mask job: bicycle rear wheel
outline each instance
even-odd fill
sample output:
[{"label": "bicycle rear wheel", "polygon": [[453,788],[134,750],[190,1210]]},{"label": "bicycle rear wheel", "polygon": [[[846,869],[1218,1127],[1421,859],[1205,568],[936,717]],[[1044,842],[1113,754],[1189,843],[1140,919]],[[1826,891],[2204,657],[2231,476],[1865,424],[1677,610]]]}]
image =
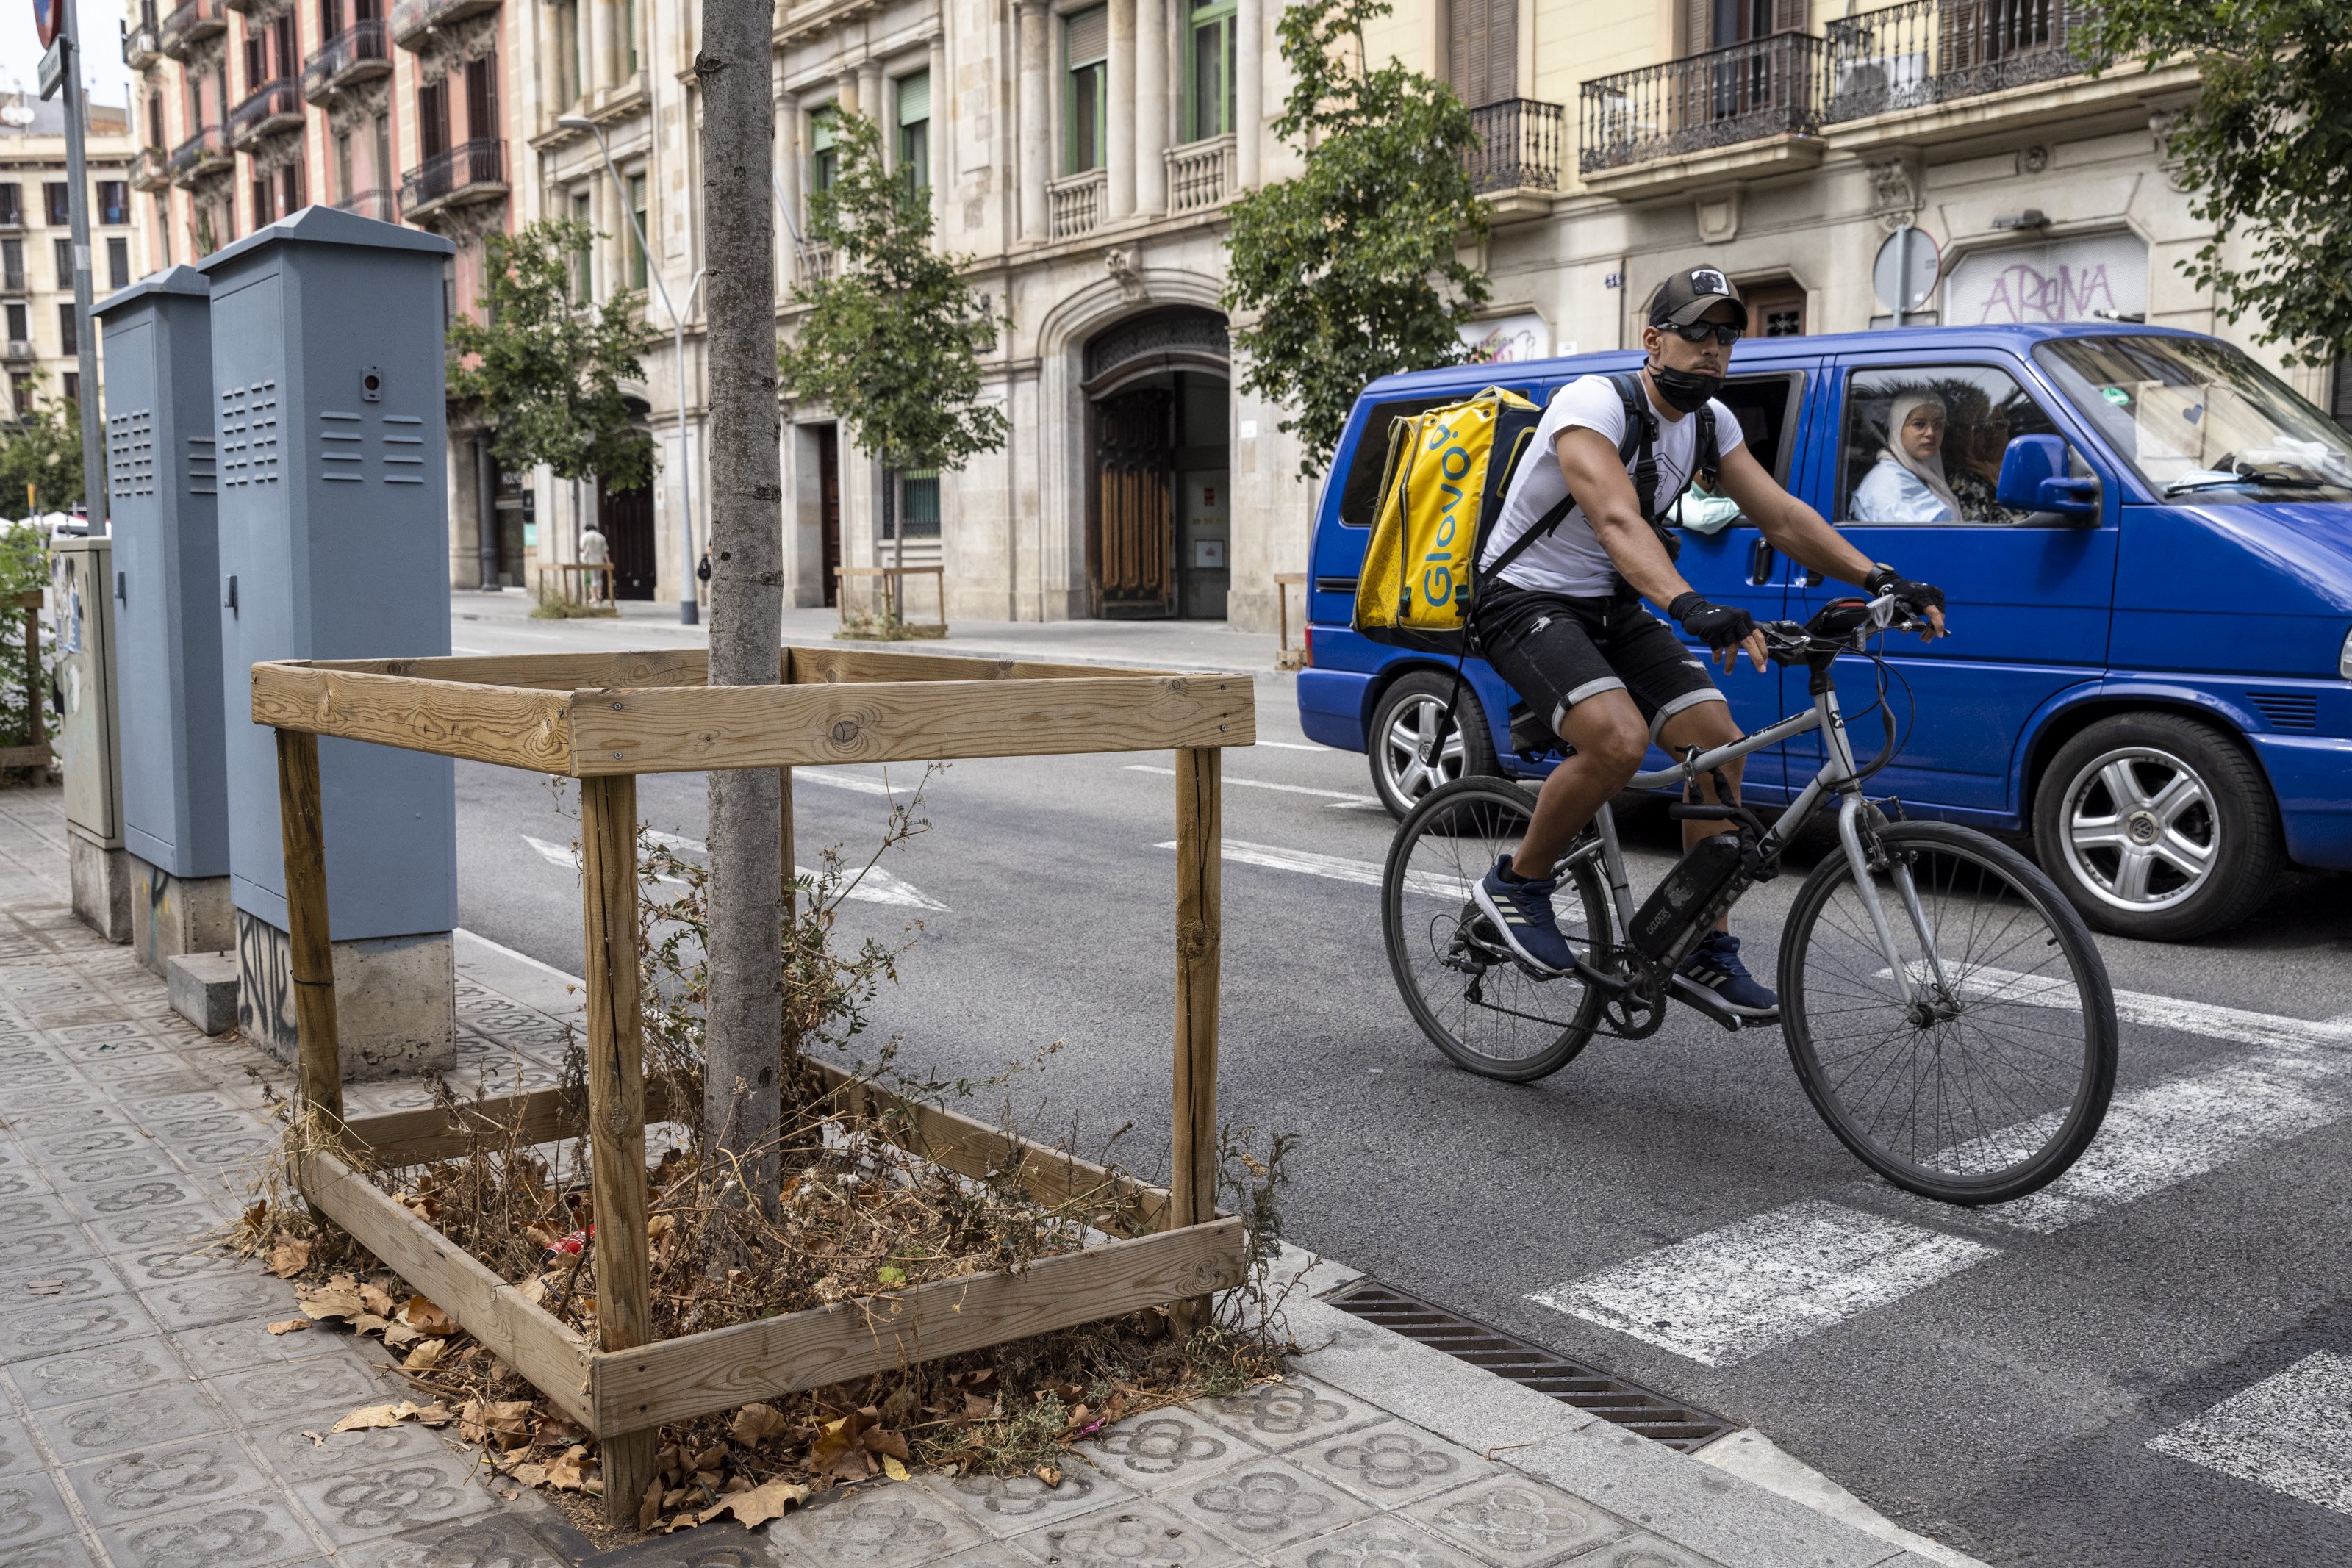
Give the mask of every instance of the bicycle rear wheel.
[{"label": "bicycle rear wheel", "polygon": [[1798,1074],[1821,1115],[1853,1155],[1899,1187],[1960,1206],[2008,1201],[2036,1191],[2066,1170],[2096,1135],[2112,1090],[2117,1051],[2113,995],[2103,961],[2080,916],[2045,874],[1985,834],[1946,823],[1886,824],[1877,833],[1891,862],[1907,865],[1946,984],[1941,991],[1892,869],[1871,877],[1916,998],[1906,1003],[1843,852],[1822,862],[1801,889],[1783,934],[1779,971],[1785,1039]]},{"label": "bicycle rear wheel", "polygon": [[[1382,927],[1392,972],[1408,1008],[1429,1038],[1456,1064],[1482,1075],[1511,1082],[1532,1082],[1559,1069],[1584,1049],[1600,1014],[1601,997],[1576,975],[1539,979],[1517,965],[1470,897],[1471,890],[1503,852],[1516,846],[1532,813],[1532,795],[1513,782],[1474,777],[1444,785],[1424,797],[1401,823],[1387,860],[1382,884]],[[1589,857],[1568,866],[1554,904],[1563,933],[1580,949],[1596,935],[1605,940],[1610,929],[1605,886]]]}]

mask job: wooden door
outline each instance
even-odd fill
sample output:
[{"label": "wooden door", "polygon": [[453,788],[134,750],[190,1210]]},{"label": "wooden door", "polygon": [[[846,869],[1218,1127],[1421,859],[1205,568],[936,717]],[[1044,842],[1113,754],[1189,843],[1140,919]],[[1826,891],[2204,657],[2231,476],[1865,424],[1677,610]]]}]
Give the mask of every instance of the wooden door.
[{"label": "wooden door", "polygon": [[815,432],[819,474],[823,603],[826,608],[837,607],[839,588],[837,570],[842,563],[839,454],[837,425],[820,425]]},{"label": "wooden door", "polygon": [[656,552],[651,486],[625,492],[608,492],[599,479],[599,528],[606,538],[615,597],[619,599],[650,601],[656,597]]},{"label": "wooden door", "polygon": [[1106,615],[1173,615],[1176,610],[1171,516],[1171,395],[1165,391],[1145,390],[1118,394],[1094,406],[1097,452],[1095,556],[1097,600]]}]

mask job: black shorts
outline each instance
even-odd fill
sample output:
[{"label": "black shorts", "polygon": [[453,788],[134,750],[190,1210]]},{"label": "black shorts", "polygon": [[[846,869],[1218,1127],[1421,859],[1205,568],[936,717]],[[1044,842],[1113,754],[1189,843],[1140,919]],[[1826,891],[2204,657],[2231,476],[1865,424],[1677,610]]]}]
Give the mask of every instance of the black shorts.
[{"label": "black shorts", "polygon": [[1655,740],[1661,725],[1672,716],[1705,702],[1725,702],[1702,658],[1682,643],[1630,591],[1612,598],[1573,597],[1524,589],[1498,580],[1481,588],[1476,609],[1477,649],[1556,735],[1570,706],[1608,691],[1628,692]]}]

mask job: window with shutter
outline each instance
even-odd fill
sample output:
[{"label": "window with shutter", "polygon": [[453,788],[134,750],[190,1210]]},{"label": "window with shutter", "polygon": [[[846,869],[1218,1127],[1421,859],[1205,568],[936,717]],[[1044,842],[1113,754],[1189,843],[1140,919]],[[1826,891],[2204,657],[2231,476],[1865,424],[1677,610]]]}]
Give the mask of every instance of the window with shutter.
[{"label": "window with shutter", "polygon": [[1449,79],[1457,92],[1473,109],[1517,98],[1517,0],[1449,0]]}]

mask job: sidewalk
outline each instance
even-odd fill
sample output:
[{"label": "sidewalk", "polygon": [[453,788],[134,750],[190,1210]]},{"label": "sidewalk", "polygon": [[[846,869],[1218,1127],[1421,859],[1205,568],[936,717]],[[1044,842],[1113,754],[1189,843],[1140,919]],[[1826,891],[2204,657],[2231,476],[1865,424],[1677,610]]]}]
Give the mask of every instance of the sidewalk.
[{"label": "sidewalk", "polygon": [[[1865,1531],[1314,1300],[1354,1276],[1317,1264],[1286,1310],[1302,1357],[1289,1380],[1195,1408],[1136,1416],[1110,1429],[1055,1490],[1033,1479],[938,1477],[839,1490],[755,1533],[724,1522],[601,1555],[534,1494],[488,1481],[467,1450],[418,1427],[331,1435],[340,1415],[403,1392],[377,1343],[325,1330],[271,1337],[263,1325],[296,1314],[293,1291],[254,1263],[189,1249],[240,1207],[244,1167],[275,1139],[251,1070],[283,1086],[286,1071],[254,1048],[196,1036],[166,1008],[163,985],[68,915],[60,790],[0,791],[0,1568],[246,1568],[331,1562],[367,1568],[562,1568],[570,1563],[824,1568],[1916,1568],[1966,1558]],[[580,1002],[567,975],[461,932],[458,943],[461,1084],[552,1082]],[[355,1086],[353,1108],[375,1112],[428,1103],[420,1083]]]},{"label": "sidewalk", "polygon": [[[845,644],[880,649],[1238,674],[1274,674],[1277,638],[1273,634],[1234,631],[1219,622],[1160,620],[1129,621],[1077,620],[1043,622],[976,621],[950,622],[948,639]],[[502,653],[544,647],[606,646],[618,650],[706,643],[707,625],[681,626],[677,605],[634,601],[622,602],[618,619],[531,620],[534,597],[515,590],[499,593],[452,590],[453,642],[458,648]],[[786,643],[822,644],[834,642],[841,624],[836,610],[786,609],[782,639]],[[1298,646],[1300,628],[1292,625],[1292,646]]]}]

